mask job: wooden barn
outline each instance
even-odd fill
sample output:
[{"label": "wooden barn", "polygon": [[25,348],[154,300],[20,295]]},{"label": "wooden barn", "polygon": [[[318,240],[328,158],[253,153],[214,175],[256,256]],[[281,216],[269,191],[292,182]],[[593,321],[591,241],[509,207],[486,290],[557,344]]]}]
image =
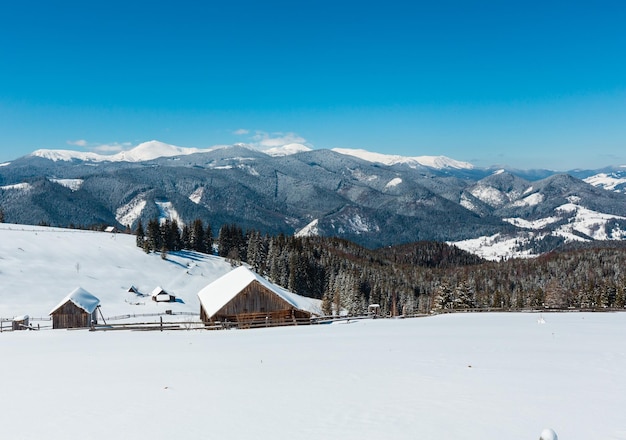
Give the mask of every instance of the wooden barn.
[{"label": "wooden barn", "polygon": [[82,288],[78,287],[65,297],[50,313],[53,323],[53,329],[70,328],[82,328],[91,326],[92,323],[97,323],[97,310],[100,300]]},{"label": "wooden barn", "polygon": [[243,327],[263,323],[270,325],[285,324],[308,323],[313,314],[319,314],[319,306],[315,300],[297,295],[273,284],[244,266],[240,266],[202,289],[199,293],[201,320],[207,324],[211,324],[229,322]]}]

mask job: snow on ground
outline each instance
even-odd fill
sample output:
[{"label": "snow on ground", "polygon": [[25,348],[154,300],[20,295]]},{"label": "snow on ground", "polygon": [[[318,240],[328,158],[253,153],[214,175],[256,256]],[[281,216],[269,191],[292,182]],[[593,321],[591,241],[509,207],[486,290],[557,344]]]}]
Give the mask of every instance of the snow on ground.
[{"label": "snow on ground", "polygon": [[116,220],[121,224],[130,226],[134,225],[135,221],[140,217],[143,210],[147,204],[145,197],[143,193],[136,196],[128,203],[120,207],[116,211]]},{"label": "snow on ground", "polygon": [[514,236],[506,236],[499,233],[491,236],[482,236],[474,239],[470,239],[449,243],[461,249],[491,261],[497,261],[503,258],[525,258],[534,256],[528,251],[518,251],[519,244],[529,240],[526,234],[521,234]]},{"label": "snow on ground", "polygon": [[196,204],[199,204],[203,196],[204,192],[204,187],[199,187],[189,196],[189,200]]},{"label": "snow on ground", "polygon": [[366,320],[353,323],[255,330],[150,332],[98,332],[58,330],[0,333],[1,354],[0,373],[4,379],[0,401],[3,438],[62,440],[87,436],[94,440],[116,438],[169,439],[175,438],[274,439],[453,439],[474,440],[537,439],[545,428],[553,428],[561,439],[624,440],[626,436],[623,408],[626,404],[626,347],[623,343],[626,313],[578,313],[542,314],[543,324],[538,323],[538,313],[449,315],[403,320]]},{"label": "snow on ground", "polygon": [[72,191],[77,191],[82,185],[84,181],[83,179],[50,179],[51,181],[59,184],[67,188],[68,188]]},{"label": "snow on ground", "polygon": [[19,184],[15,184],[3,186],[0,187],[1,190],[28,190],[31,188],[31,184],[27,183],[17,183]]},{"label": "snow on ground", "polygon": [[[167,308],[174,311],[199,314],[199,303],[196,294],[209,283],[232,270],[231,266],[220,258],[194,252],[171,252],[164,261],[158,253],[147,254],[136,246],[135,239],[132,235],[6,224],[0,224],[0,318],[10,318],[26,314],[34,318],[47,318],[51,309],[75,288],[80,286],[101,300],[101,308],[104,318],[127,314],[163,313]],[[146,297],[128,292],[130,286],[135,286],[141,294],[148,295],[156,286],[160,286],[181,300],[175,303],[157,303]]]},{"label": "snow on ground", "polygon": [[320,221],[317,219],[315,219],[312,221],[303,228],[295,233],[296,238],[297,237],[304,237],[315,236],[319,235],[318,222]]},{"label": "snow on ground", "polygon": [[503,220],[521,228],[536,230],[540,230],[546,227],[551,224],[561,220],[561,217],[547,217],[542,219],[532,220],[528,220],[520,218],[504,218]]},{"label": "snow on ground", "polygon": [[397,186],[403,182],[403,181],[401,178],[397,177],[391,180],[385,185],[385,189],[388,189]]},{"label": "snow on ground", "polygon": [[625,220],[625,217],[602,213],[588,209],[574,203],[568,203],[556,208],[556,213],[561,212],[570,214],[574,213],[572,220],[566,225],[561,226],[555,233],[564,236],[570,241],[583,240],[580,236],[573,234],[574,230],[580,232],[596,240],[604,240],[623,239],[626,235],[626,231],[616,230],[611,231],[611,235],[607,235],[606,226],[607,222],[614,219]]},{"label": "snow on ground", "polygon": [[540,204],[544,201],[544,197],[543,194],[539,193],[534,193],[520,200],[515,201],[512,205],[512,206],[517,207],[532,206],[536,206]]},{"label": "snow on ground", "polygon": [[601,187],[607,190],[615,191],[617,186],[626,184],[626,178],[618,177],[614,175],[604,173],[600,173],[593,176],[584,179],[585,182],[597,187]]},{"label": "snow on ground", "polygon": [[493,207],[499,207],[509,202],[509,198],[503,193],[497,189],[490,186],[485,186],[479,185],[469,191],[473,196],[485,203]]},{"label": "snow on ground", "polygon": [[182,218],[174,207],[172,201],[155,201],[156,204],[159,211],[159,220],[161,223],[167,220],[176,220],[181,227],[184,223]]}]

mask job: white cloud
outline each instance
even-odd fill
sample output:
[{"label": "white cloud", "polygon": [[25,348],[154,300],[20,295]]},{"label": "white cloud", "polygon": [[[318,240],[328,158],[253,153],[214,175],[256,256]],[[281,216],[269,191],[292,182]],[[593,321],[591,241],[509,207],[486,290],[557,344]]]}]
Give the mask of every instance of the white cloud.
[{"label": "white cloud", "polygon": [[255,135],[253,136],[251,145],[262,150],[273,148],[282,147],[282,146],[295,143],[302,144],[306,144],[306,139],[292,132],[285,132],[287,133],[279,132],[269,133],[262,131],[256,131]]},{"label": "white cloud", "polygon": [[68,140],[66,143],[69,145],[74,146],[85,147],[89,144],[88,143],[87,141],[83,139],[78,139],[80,140],[71,141],[73,140]]},{"label": "white cloud", "polygon": [[105,144],[99,144],[94,146],[89,150],[99,153],[107,154],[116,153],[127,150],[131,149],[133,146],[133,144],[129,142],[118,143],[116,141],[115,143]]},{"label": "white cloud", "polygon": [[236,130],[232,133],[235,135],[241,136],[242,135],[246,135],[250,133],[250,131],[246,129],[240,129]]},{"label": "white cloud", "polygon": [[121,143],[117,142],[102,144],[95,143],[91,143],[84,139],[77,140],[68,140],[66,143],[71,146],[80,147],[91,152],[102,154],[112,154],[131,149],[135,146],[130,142],[123,142]]}]

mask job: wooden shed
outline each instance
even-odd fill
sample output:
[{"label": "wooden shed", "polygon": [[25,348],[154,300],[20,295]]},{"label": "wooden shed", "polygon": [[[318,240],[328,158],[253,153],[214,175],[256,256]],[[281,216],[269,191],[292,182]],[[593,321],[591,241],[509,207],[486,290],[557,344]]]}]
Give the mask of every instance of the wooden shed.
[{"label": "wooden shed", "polygon": [[97,322],[97,309],[100,303],[99,299],[79,286],[65,297],[50,313],[53,323],[53,329],[70,328],[81,328],[88,327]]},{"label": "wooden shed", "polygon": [[24,315],[22,316],[14,317],[12,323],[12,330],[16,331],[17,330],[25,330],[29,329],[29,317],[28,315]]},{"label": "wooden shed", "polygon": [[217,322],[225,322],[236,323],[241,326],[256,324],[284,324],[307,323],[313,314],[319,314],[319,308],[315,300],[302,297],[273,284],[244,266],[240,266],[202,289],[198,294],[200,302],[200,319],[207,324],[213,324]]},{"label": "wooden shed", "polygon": [[158,302],[175,302],[176,300],[176,296],[167,292],[163,289],[158,286],[152,291],[151,296],[153,301]]}]

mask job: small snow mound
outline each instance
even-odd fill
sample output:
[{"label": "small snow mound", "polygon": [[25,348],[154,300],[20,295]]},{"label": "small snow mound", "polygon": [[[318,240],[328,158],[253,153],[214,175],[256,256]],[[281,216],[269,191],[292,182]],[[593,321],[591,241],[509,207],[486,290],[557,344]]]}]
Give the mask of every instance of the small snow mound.
[{"label": "small snow mound", "polygon": [[558,437],[555,431],[549,428],[545,428],[541,433],[540,438],[539,440],[558,440]]}]

